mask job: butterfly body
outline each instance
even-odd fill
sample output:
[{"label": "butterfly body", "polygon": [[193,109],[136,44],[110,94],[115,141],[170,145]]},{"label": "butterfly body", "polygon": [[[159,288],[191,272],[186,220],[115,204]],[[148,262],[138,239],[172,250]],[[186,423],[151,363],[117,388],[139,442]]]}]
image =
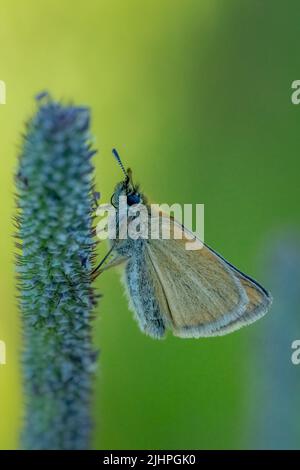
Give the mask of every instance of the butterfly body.
[{"label": "butterfly body", "polygon": [[167,311],[163,311],[163,307],[158,300],[157,291],[157,286],[155,286],[155,277],[147,258],[147,251],[146,242],[142,240],[141,247],[139,243],[135,243],[131,256],[126,264],[122,280],[129,300],[130,309],[134,312],[135,316],[141,330],[150,336],[158,339],[164,337],[166,329],[165,320]]},{"label": "butterfly body", "polygon": [[[122,279],[129,302],[130,309],[134,312],[137,321],[141,330],[145,333],[155,338],[162,338],[165,334],[166,328],[164,318],[166,313],[161,311],[161,307],[157,299],[157,293],[155,285],[155,278],[147,261],[148,253],[148,240],[142,238],[134,239],[129,237],[122,239],[118,236],[122,229],[121,227],[125,220],[119,217],[117,220],[117,235],[116,240],[111,240],[111,246],[113,247],[118,259],[124,261],[125,267]],[[119,207],[119,201],[122,196],[127,198],[128,211],[133,204],[138,204],[145,200],[144,196],[136,192],[128,191],[128,185],[122,182],[116,186],[112,201],[117,210]],[[124,217],[127,218],[126,223],[127,227],[132,219],[127,210]],[[150,208],[146,206],[148,212],[150,213]]]}]

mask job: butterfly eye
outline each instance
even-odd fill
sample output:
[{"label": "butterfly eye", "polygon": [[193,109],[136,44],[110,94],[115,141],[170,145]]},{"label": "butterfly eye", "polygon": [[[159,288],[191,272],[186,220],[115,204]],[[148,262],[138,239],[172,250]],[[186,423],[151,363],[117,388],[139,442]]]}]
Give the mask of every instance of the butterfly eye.
[{"label": "butterfly eye", "polygon": [[139,193],[132,193],[127,195],[127,204],[130,206],[134,204],[136,204],[140,203],[141,199],[141,198]]}]

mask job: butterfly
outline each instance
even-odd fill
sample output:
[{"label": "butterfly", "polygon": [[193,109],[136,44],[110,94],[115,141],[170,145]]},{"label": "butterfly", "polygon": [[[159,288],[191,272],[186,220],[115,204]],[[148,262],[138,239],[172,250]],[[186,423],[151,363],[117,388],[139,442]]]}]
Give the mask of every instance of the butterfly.
[{"label": "butterfly", "polygon": [[[171,330],[176,337],[193,338],[219,336],[230,333],[254,322],[267,312],[272,302],[272,295],[256,281],[236,268],[210,247],[201,242],[201,249],[186,250],[186,243],[191,240],[191,234],[182,224],[167,214],[158,212],[151,216],[159,221],[161,227],[166,226],[170,227],[170,239],[156,238],[123,238],[117,235],[112,241],[109,252],[93,272],[95,276],[112,267],[121,264],[125,265],[122,279],[129,302],[129,307],[133,312],[142,332],[154,338],[163,338],[167,330]],[[118,234],[123,223],[135,220],[130,210],[135,205],[143,205],[150,215],[150,208],[146,198],[133,183],[131,169],[126,170],[115,148],[113,152],[126,178],[116,185],[111,201],[114,207],[118,210],[121,196],[126,202],[126,210],[117,220]]]}]

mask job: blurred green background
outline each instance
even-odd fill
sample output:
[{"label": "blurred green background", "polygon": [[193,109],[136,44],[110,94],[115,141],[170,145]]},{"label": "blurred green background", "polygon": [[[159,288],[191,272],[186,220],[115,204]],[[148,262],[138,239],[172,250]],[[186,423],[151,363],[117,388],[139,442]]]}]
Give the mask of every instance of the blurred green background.
[{"label": "blurred green background", "polygon": [[[7,104],[0,106],[1,155],[0,184],[1,223],[0,238],[0,337],[7,345],[7,364],[0,367],[0,449],[16,449],[23,407],[19,361],[21,342],[21,326],[16,305],[13,260],[12,217],[14,210],[13,174],[24,122],[35,109],[33,95],[46,88],[56,97],[92,107],[93,128],[99,153],[95,158],[97,187],[102,192],[102,201],[108,201],[114,185],[122,176],[111,156],[111,148],[116,146],[127,165],[132,167],[145,192],[153,202],[205,203],[205,240],[241,269],[271,288],[263,255],[279,232],[299,228],[300,108],[291,104],[291,82],[300,78],[300,56],[298,52],[300,3],[296,1],[248,0],[127,0],[74,0],[28,1],[2,0],[0,33],[1,53],[0,79],[7,83]],[[102,349],[92,410],[95,420],[94,449],[251,448],[254,444],[255,416],[260,416],[265,402],[258,385],[263,380],[265,355],[272,354],[272,343],[260,356],[256,351],[272,323],[272,314],[250,327],[229,336],[199,340],[183,340],[169,336],[164,342],[154,341],[141,334],[129,311],[119,280],[119,273],[114,271],[100,277],[96,283],[103,295],[95,320],[95,343]],[[283,396],[288,401],[294,385],[283,381]],[[278,351],[286,358],[286,367],[290,367],[290,353],[288,344]],[[300,382],[300,368],[294,366],[290,373],[296,384]],[[284,312],[280,328],[290,321],[288,312]],[[299,399],[292,420],[299,422]],[[292,339],[300,338],[299,321]],[[267,399],[272,401],[272,389]]]}]

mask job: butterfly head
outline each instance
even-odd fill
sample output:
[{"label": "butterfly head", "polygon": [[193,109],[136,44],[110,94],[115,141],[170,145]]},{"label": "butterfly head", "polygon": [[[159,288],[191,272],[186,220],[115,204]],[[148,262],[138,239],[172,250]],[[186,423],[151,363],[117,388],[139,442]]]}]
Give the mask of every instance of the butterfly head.
[{"label": "butterfly head", "polygon": [[132,176],[132,172],[129,167],[126,171],[121,160],[116,150],[113,148],[113,153],[124,174],[125,179],[117,184],[111,199],[112,204],[117,208],[119,205],[119,198],[122,196],[126,197],[127,206],[131,206],[135,204],[139,204],[144,202],[142,194],[139,191],[139,187],[133,183]]}]

